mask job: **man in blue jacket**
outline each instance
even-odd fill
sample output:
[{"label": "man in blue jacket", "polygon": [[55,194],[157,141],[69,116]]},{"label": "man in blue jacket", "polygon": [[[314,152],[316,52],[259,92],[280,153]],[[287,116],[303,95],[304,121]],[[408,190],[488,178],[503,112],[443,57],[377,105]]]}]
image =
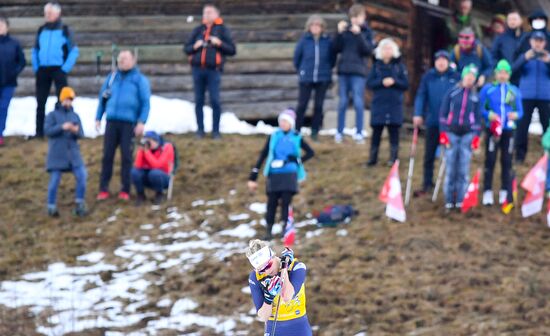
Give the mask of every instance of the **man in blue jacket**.
[{"label": "man in blue jacket", "polygon": [[60,90],[68,84],[67,75],[71,70],[75,64],[79,55],[78,47],[74,44],[72,36],[68,26],[62,23],[61,18],[61,8],[59,4],[51,2],[44,6],[44,14],[46,22],[37,32],[35,44],[32,50],[32,57],[33,69],[36,75],[36,93],[37,105],[36,128],[36,137],[41,139],[44,135],[43,128],[45,112],[45,105],[53,82],[55,83],[56,91],[56,96],[59,97]]},{"label": "man in blue jacket", "polygon": [[546,35],[543,31],[537,31],[530,34],[530,49],[518,57],[513,66],[513,72],[518,72],[520,77],[520,91],[522,95],[524,115],[519,123],[516,135],[516,162],[523,163],[528,151],[528,132],[531,121],[533,110],[537,107],[544,134],[548,127],[550,115],[550,53],[545,49],[547,44]]},{"label": "man in blue jacket", "polygon": [[498,152],[500,148],[501,174],[501,188],[499,194],[499,204],[513,205],[513,197],[512,182],[513,178],[512,161],[514,146],[514,133],[517,121],[523,117],[522,98],[518,88],[509,82],[512,72],[511,65],[504,59],[499,61],[495,69],[495,82],[484,86],[480,94],[480,108],[485,121],[486,135],[486,157],[484,171],[484,182],[483,205],[490,205],[494,204],[492,185],[493,175]]},{"label": "man in blue jacket", "polygon": [[135,55],[129,50],[122,50],[118,56],[118,70],[108,76],[99,93],[99,102],[96,118],[96,130],[99,131],[104,113],[107,121],[105,131],[102,166],[100,182],[100,191],[97,196],[97,200],[104,200],[110,197],[109,188],[109,183],[112,176],[113,162],[117,147],[121,146],[121,189],[118,196],[121,200],[129,200],[130,184],[130,177],[132,165],[133,141],[134,136],[141,136],[150,111],[150,98],[151,92],[148,79],[141,73],[136,65]]},{"label": "man in blue jacket", "polygon": [[480,87],[484,85],[486,79],[491,75],[492,69],[492,57],[490,51],[482,45],[482,44],[476,37],[473,30],[468,26],[460,31],[458,38],[458,42],[453,49],[451,55],[451,62],[455,63],[457,67],[457,70],[460,74],[466,65],[474,64],[479,72],[477,84]]},{"label": "man in blue jacket", "polygon": [[413,120],[415,127],[419,127],[424,123],[426,127],[425,142],[425,151],[423,169],[423,182],[422,189],[415,192],[415,196],[421,196],[430,191],[433,187],[433,173],[435,156],[439,141],[439,113],[443,98],[448,91],[459,83],[460,75],[449,66],[450,56],[446,50],[441,50],[435,53],[435,67],[429,70],[422,78],[415,99],[415,112]]},{"label": "man in blue jacket", "polygon": [[17,85],[17,77],[24,68],[26,64],[25,56],[18,41],[10,36],[8,32],[9,28],[9,24],[6,18],[0,17],[0,146],[4,145],[3,133],[5,129],[8,109],[11,100]]},{"label": "man in blue jacket", "polygon": [[213,120],[212,135],[213,139],[218,139],[221,137],[219,128],[221,115],[220,86],[224,62],[227,56],[234,56],[236,53],[236,48],[231,36],[231,32],[224,24],[223,20],[220,16],[219,8],[212,4],[206,4],[203,9],[203,20],[202,24],[194,29],[191,34],[184,47],[184,51],[187,55],[192,69],[195,99],[195,110],[197,122],[197,138],[203,138],[205,134],[203,118],[203,109],[205,102],[205,93],[208,88],[213,115]]},{"label": "man in blue jacket", "polygon": [[[506,23],[507,27],[504,33],[496,37],[493,43],[492,50],[492,55],[494,60],[500,60],[505,59],[509,64],[513,64],[515,57],[515,53],[520,44],[523,34],[522,26],[523,22],[521,15],[518,10],[512,10],[507,14]],[[516,73],[512,73],[511,83],[517,86],[519,83],[519,78]]]},{"label": "man in blue jacket", "polygon": [[[547,41],[550,41],[550,33],[548,30],[548,17],[543,10],[537,9],[530,14],[528,18],[531,29],[531,31],[524,33],[519,44],[519,46],[516,50],[515,55],[515,60],[532,48],[530,41],[533,33],[539,32],[545,35]],[[550,45],[548,42],[545,49],[550,52]]]}]

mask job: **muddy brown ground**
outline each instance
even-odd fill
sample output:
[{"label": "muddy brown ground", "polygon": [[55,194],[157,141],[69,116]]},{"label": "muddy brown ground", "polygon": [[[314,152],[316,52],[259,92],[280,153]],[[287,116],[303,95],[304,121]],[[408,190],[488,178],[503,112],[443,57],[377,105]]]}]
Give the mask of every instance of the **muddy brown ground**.
[{"label": "muddy brown ground", "polygon": [[[550,231],[542,214],[523,220],[518,209],[508,216],[501,215],[498,208],[477,208],[469,214],[443,214],[441,201],[434,205],[427,199],[413,199],[408,210],[406,223],[393,222],[384,217],[384,206],[376,198],[389,169],[384,163],[389,152],[384,140],[379,166],[365,169],[368,147],[350,143],[335,145],[330,138],[322,138],[321,144],[314,144],[317,156],[307,164],[309,178],[294,203],[297,221],[304,220],[306,215],[328,204],[353,204],[361,213],[349,225],[323,231],[321,235],[306,239],[304,234],[316,228],[309,227],[299,230],[295,252],[308,266],[308,314],[312,325],[319,326],[317,335],[354,335],[362,331],[370,335],[550,335]],[[70,215],[75,181],[69,174],[64,177],[59,193],[60,219],[51,219],[45,216],[47,175],[43,168],[47,143],[10,138],[0,152],[0,280],[15,279],[23,273],[44,269],[49,263],[59,261],[74,263],[76,256],[95,250],[112,251],[124,239],[135,237],[144,221],[161,223],[161,219],[145,208],[140,209],[112,200],[97,204],[93,198],[97,190],[102,144],[102,139],[81,141],[89,176],[87,199],[91,212],[86,219],[75,219]],[[243,212],[252,201],[266,201],[262,190],[256,195],[248,194],[245,186],[249,170],[265,140],[263,136],[226,136],[223,141],[196,141],[190,136],[169,136],[177,145],[181,158],[181,167],[172,204],[190,212],[195,221],[201,216],[189,208],[195,199],[214,199],[235,189],[238,196],[234,201],[221,206],[211,230],[220,230],[230,227],[227,214]],[[185,274],[171,274],[162,294],[186,292],[201,304],[198,312],[204,314],[228,314],[236,310],[249,311],[252,302],[240,290],[247,285],[248,264],[242,255],[232,255],[222,264],[206,260],[197,268]],[[36,318],[24,308],[12,309],[0,308],[0,335],[34,335],[33,328]],[[534,137],[528,162],[516,170],[521,178],[535,162],[541,150]],[[404,188],[410,135],[403,134],[400,175]],[[421,184],[422,139],[414,176],[416,188]],[[109,224],[106,220],[117,206],[123,209],[118,221]],[[249,326],[250,335],[262,335],[262,325],[257,322]],[[474,158],[473,168],[481,167],[482,154]],[[111,185],[113,191],[119,187],[117,172]],[[348,231],[347,237],[335,234],[342,227]],[[85,334],[103,335],[104,330],[95,330]],[[495,191],[500,185],[495,177]]]}]

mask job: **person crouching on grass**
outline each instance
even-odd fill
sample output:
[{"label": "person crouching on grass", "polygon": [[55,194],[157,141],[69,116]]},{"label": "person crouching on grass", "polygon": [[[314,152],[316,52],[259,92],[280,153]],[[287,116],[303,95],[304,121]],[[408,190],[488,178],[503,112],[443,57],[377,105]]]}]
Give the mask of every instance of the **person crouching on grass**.
[{"label": "person crouching on grass", "polygon": [[145,189],[147,187],[155,191],[155,197],[152,203],[159,205],[164,199],[164,190],[169,187],[170,178],[174,165],[175,154],[173,145],[170,143],[165,143],[161,136],[153,131],[147,131],[140,142],[140,147],[137,152],[134,166],[131,172],[131,178],[137,193],[136,205],[139,206],[146,200]]},{"label": "person crouching on grass", "polygon": [[[265,240],[272,240],[272,228],[275,221],[276,210],[280,200],[281,202],[281,221],[286,225],[288,218],[289,207],[291,204],[293,196],[299,191],[299,183],[305,180],[306,174],[303,164],[314,156],[314,152],[312,149],[295,129],[296,115],[293,110],[287,109],[280,114],[278,118],[279,127],[268,138],[255,166],[252,170],[249,177],[248,186],[250,192],[256,192],[258,185],[257,180],[259,171],[264,161],[267,159],[263,174],[266,176],[266,192],[268,197],[266,218],[267,226],[267,230]],[[306,152],[302,158],[302,149]]]},{"label": "person crouching on grass", "polygon": [[445,204],[445,209],[448,213],[454,208],[460,209],[468,186],[472,150],[478,150],[480,141],[481,119],[479,105],[479,98],[475,87],[478,71],[474,64],[470,64],[463,69],[461,83],[447,92],[443,100],[440,113],[440,144],[447,147],[445,153],[447,165],[444,184]]},{"label": "person crouching on grass", "polygon": [[249,276],[249,285],[253,302],[260,320],[266,322],[264,336],[311,336],[312,332],[306,313],[306,295],[305,291],[306,265],[295,258],[292,250],[286,248],[280,258],[276,256],[273,250],[269,247],[267,242],[259,240],[250,240],[246,255],[254,269]]},{"label": "person crouching on grass", "polygon": [[76,205],[73,213],[77,216],[82,217],[86,215],[85,199],[87,172],[80,151],[78,139],[84,137],[81,121],[78,115],[73,110],[72,104],[75,97],[75,93],[73,89],[69,87],[65,87],[61,90],[59,98],[60,104],[57,105],[55,110],[47,115],[45,120],[44,127],[45,134],[48,138],[47,170],[50,174],[50,179],[48,187],[47,206],[49,216],[58,218],[59,214],[56,204],[58,187],[61,180],[62,173],[71,171],[76,179]]}]

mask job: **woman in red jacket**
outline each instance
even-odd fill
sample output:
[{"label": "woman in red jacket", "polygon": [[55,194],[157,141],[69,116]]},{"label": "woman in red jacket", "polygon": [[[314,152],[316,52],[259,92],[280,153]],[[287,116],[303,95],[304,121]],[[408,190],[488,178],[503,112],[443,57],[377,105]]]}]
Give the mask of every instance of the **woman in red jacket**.
[{"label": "woman in red jacket", "polygon": [[163,139],[156,132],[148,131],[145,134],[140,143],[140,148],[138,149],[134,165],[131,174],[132,182],[136,188],[137,196],[136,204],[140,205],[146,200],[145,187],[152,189],[156,192],[154,203],[159,205],[163,200],[164,196],[163,192],[169,185],[170,175],[174,166],[174,149],[172,143],[164,143]]}]

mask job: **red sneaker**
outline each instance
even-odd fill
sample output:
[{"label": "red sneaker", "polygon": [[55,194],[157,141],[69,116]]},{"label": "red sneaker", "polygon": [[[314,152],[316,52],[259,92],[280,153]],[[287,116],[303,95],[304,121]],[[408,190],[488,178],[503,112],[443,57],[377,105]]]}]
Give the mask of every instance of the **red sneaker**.
[{"label": "red sneaker", "polygon": [[118,198],[119,200],[128,201],[130,200],[130,195],[126,192],[121,191],[118,195]]},{"label": "red sneaker", "polygon": [[110,196],[109,192],[105,191],[100,191],[102,192],[99,192],[96,198],[96,200],[103,201],[103,200],[107,200]]},{"label": "red sneaker", "polygon": [[5,145],[4,138],[0,136],[0,146],[4,146]]}]

